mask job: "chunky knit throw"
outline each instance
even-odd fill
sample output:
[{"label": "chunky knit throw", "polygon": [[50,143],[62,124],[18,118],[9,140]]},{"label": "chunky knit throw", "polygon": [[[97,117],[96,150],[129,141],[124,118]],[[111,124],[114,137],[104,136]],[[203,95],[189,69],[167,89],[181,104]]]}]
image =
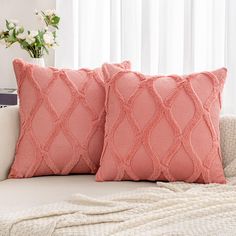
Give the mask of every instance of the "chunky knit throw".
[{"label": "chunky knit throw", "polygon": [[68,201],[53,204],[35,208],[23,212],[1,215],[0,218],[0,236],[27,236],[31,235],[36,236],[68,236],[77,235],[90,236],[97,235],[102,236],[109,235],[149,235],[165,235],[208,236],[225,235],[223,236],[235,235],[236,229],[236,178],[231,178],[228,184],[224,185],[218,184],[191,184],[179,182],[173,183],[157,183],[157,187],[138,189],[134,191],[122,193],[100,199],[95,199],[80,195],[76,195]]}]

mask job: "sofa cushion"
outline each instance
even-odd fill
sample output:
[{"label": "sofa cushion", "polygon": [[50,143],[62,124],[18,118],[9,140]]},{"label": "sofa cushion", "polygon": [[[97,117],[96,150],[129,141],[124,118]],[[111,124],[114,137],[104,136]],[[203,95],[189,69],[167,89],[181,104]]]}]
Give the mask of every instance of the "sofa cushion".
[{"label": "sofa cushion", "polygon": [[177,75],[167,76],[148,76],[132,71],[119,71],[112,65],[107,64],[103,66],[103,71],[110,80],[106,85],[107,96],[106,103],[106,113],[105,138],[102,157],[101,156],[100,167],[97,173],[96,181],[119,180],[150,180],[179,181],[209,183],[225,183],[225,179],[221,160],[219,136],[219,119],[221,104],[221,94],[226,76],[226,69],[224,68],[215,71],[198,73],[181,76]]},{"label": "sofa cushion", "polygon": [[[47,68],[27,63],[16,58],[13,63],[18,86],[18,91],[20,102],[20,134],[16,149],[16,154],[14,162],[9,175],[10,178],[18,178],[47,175],[66,175],[70,173],[96,173],[98,167],[103,144],[105,115],[104,110],[104,104],[105,94],[103,76],[100,68],[94,70],[84,69],[76,70]],[[124,69],[129,68],[129,63],[125,62],[113,66]]]},{"label": "sofa cushion", "polygon": [[39,177],[20,179],[8,179],[4,181],[0,182],[0,213],[12,211],[21,210],[31,207],[44,204],[53,203],[64,200],[70,198],[74,194],[84,194],[88,196],[94,197],[98,197],[120,192],[125,191],[131,190],[136,188],[148,186],[155,186],[155,183],[147,182],[128,182],[130,181],[122,182],[109,182],[99,183],[95,181],[95,175],[70,175],[68,176],[49,176]]}]

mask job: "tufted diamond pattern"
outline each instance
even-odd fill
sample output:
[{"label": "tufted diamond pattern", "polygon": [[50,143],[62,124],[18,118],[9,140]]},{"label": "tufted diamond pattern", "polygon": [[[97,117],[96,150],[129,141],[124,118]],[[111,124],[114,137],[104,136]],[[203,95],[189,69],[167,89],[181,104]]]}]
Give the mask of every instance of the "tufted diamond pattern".
[{"label": "tufted diamond pattern", "polygon": [[99,168],[96,178],[97,181],[115,180],[148,180],[179,181],[209,183],[225,183],[225,179],[221,162],[219,139],[219,114],[221,106],[221,101],[220,99],[226,75],[226,69],[224,68],[211,72],[205,72],[181,76],[176,75],[170,76],[145,76],[139,73],[128,71],[117,72],[112,65],[106,64],[103,67],[104,74],[108,77],[113,77],[106,83],[107,91],[106,108],[107,116],[106,121],[104,146]]},{"label": "tufted diamond pattern", "polygon": [[[104,127],[105,120],[104,113],[104,106],[105,94],[103,77],[100,69],[90,70],[86,69],[74,70],[61,70],[53,68],[43,68],[36,65],[28,64],[18,59],[16,59],[13,63],[18,85],[18,92],[20,100],[20,108],[21,130],[17,146],[15,159],[9,175],[10,178],[19,178],[46,175],[66,175],[70,173],[95,173],[97,170],[103,145]],[[114,66],[120,68],[129,68],[129,63],[125,62]]]}]

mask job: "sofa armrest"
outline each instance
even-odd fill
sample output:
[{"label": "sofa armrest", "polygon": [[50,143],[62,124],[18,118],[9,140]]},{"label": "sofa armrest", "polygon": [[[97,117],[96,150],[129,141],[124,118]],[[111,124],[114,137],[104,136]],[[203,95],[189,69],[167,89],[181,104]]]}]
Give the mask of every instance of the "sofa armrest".
[{"label": "sofa armrest", "polygon": [[220,133],[221,149],[223,162],[224,170],[226,177],[231,177],[236,176],[236,116],[230,115],[226,115],[228,116],[222,116],[220,120]]},{"label": "sofa armrest", "polygon": [[19,119],[18,106],[9,106],[11,107],[1,108],[0,111],[0,181],[6,179],[10,168],[14,159],[15,149],[19,133]]}]

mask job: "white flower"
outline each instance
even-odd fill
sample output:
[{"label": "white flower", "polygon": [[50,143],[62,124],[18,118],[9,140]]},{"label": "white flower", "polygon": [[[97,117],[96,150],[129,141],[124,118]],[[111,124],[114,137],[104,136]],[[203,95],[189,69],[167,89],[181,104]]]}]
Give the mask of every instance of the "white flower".
[{"label": "white flower", "polygon": [[20,34],[19,35],[18,33],[17,38],[22,40],[26,39],[26,35],[23,33]]},{"label": "white flower", "polygon": [[23,28],[22,26],[16,26],[15,29],[17,32]]},{"label": "white flower", "polygon": [[53,43],[51,47],[53,48],[51,49],[57,49],[55,48],[59,45],[58,44],[55,40],[54,45]]},{"label": "white flower", "polygon": [[29,44],[33,44],[35,42],[35,38],[29,35],[27,35],[26,38],[26,42]]},{"label": "white flower", "polygon": [[23,33],[24,31],[24,30],[23,26],[16,26],[15,29],[15,31],[19,33]]},{"label": "white flower", "polygon": [[8,27],[9,25],[9,28],[14,28],[16,26],[12,23],[9,23]]},{"label": "white flower", "polygon": [[9,29],[9,34],[10,36],[13,35],[14,31],[12,28],[10,31]]},{"label": "white flower", "polygon": [[47,16],[51,16],[56,14],[56,11],[53,9],[48,9],[50,10],[47,10],[43,13]]},{"label": "white flower", "polygon": [[38,35],[38,31],[33,30],[29,32],[31,33],[29,34],[31,38],[32,37],[36,37]]},{"label": "white flower", "polygon": [[51,45],[52,49],[55,49],[59,44],[57,40],[55,39],[54,38],[54,43]]},{"label": "white flower", "polygon": [[52,33],[53,32],[48,32],[50,31],[46,32],[43,36],[44,42],[49,45],[55,44],[54,43],[54,37]]},{"label": "white flower", "polygon": [[10,28],[14,28],[16,25],[17,27],[18,21],[16,20],[10,20],[9,22],[9,26]]}]

